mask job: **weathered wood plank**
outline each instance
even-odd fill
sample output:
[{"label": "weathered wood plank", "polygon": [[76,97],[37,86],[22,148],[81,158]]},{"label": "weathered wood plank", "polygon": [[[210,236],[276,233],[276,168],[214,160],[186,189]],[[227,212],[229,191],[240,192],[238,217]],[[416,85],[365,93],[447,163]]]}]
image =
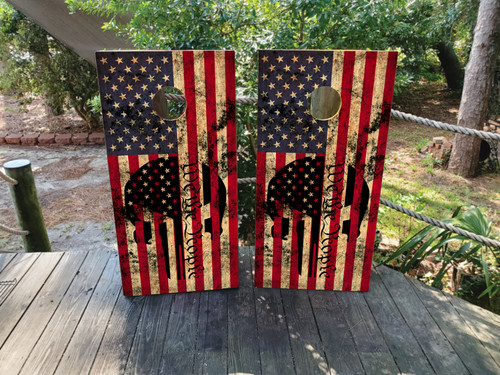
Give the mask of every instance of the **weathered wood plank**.
[{"label": "weathered wood plank", "polygon": [[80,373],[88,373],[91,368],[111,314],[115,305],[118,295],[121,291],[121,279],[119,267],[119,263],[117,255],[113,254],[110,258],[94,290],[94,292],[70,341],[63,356],[60,361],[55,373],[63,375],[74,373],[75,369]]},{"label": "weathered wood plank", "polygon": [[198,333],[198,322],[200,299],[201,294],[197,291],[188,293],[176,294],[172,303],[168,325],[163,348],[162,360],[159,373],[184,374],[192,373],[194,361],[196,344],[196,340]]},{"label": "weathered wood plank", "polygon": [[448,340],[439,327],[432,318],[406,277],[399,272],[394,271],[384,266],[377,267],[377,273],[381,276],[382,281],[394,300],[397,307],[416,338],[436,373],[444,375],[452,375],[467,374],[468,371]]},{"label": "weathered wood plank", "polygon": [[451,295],[445,295],[453,305],[460,315],[467,323],[469,327],[474,333],[477,339],[479,339],[498,365],[500,365],[500,330],[499,317],[498,315],[474,305],[466,301]]},{"label": "weathered wood plank", "polygon": [[35,345],[45,329],[55,311],[65,294],[70,284],[88,253],[81,252],[71,256],[65,256],[64,254],[42,287],[30,306],[26,309],[22,318],[18,321],[14,330],[10,333],[9,340],[5,343],[0,351],[0,373],[18,373]]},{"label": "weathered wood plank", "polygon": [[53,253],[45,254],[42,258],[38,252],[32,254],[19,254],[8,266],[2,273],[2,278],[6,280],[17,279],[18,282],[16,286],[0,307],[0,314],[2,321],[0,325],[0,346],[2,346],[13,329],[42,287],[45,281],[61,258],[64,253]]},{"label": "weathered wood plank", "polygon": [[5,266],[0,274],[0,281],[10,281],[17,280],[17,285],[22,279],[30,268],[41,254],[37,253],[20,253],[10,260],[9,264],[5,264]]},{"label": "weathered wood plank", "polygon": [[287,290],[283,289],[281,292],[285,315],[289,333],[292,352],[294,360],[295,368],[297,374],[325,374],[328,370],[328,364],[316,323],[309,300],[308,292],[304,290]]},{"label": "weathered wood plank", "polygon": [[173,299],[173,295],[154,295],[148,296],[145,301],[141,316],[139,320],[126,367],[125,374],[153,374],[157,373],[161,362],[161,357],[157,354],[162,352],[167,327],[169,319],[168,320],[171,304]]},{"label": "weathered wood plank", "polygon": [[203,293],[201,297],[200,306],[199,322],[197,346],[193,374],[223,374],[228,373],[227,365],[228,351],[228,312],[227,291],[214,291],[216,292]]},{"label": "weathered wood plank", "polygon": [[14,253],[2,253],[4,254],[0,254],[0,274],[7,266],[16,256],[16,254]]},{"label": "weathered wood plank", "polygon": [[10,280],[6,278],[6,275],[2,275],[1,273],[13,260],[17,255],[14,253],[9,253],[7,254],[0,254],[0,304],[0,306],[3,302],[12,291],[15,287],[17,280],[16,278]]},{"label": "weathered wood plank", "polygon": [[283,306],[279,289],[267,289],[257,288],[255,291],[255,298],[258,334],[259,349],[261,361],[262,374],[290,374],[295,373],[293,358],[291,350],[289,334],[284,314]]},{"label": "weathered wood plank", "polygon": [[266,289],[253,289],[251,253],[240,251],[242,281],[239,289],[209,292],[127,298],[122,296],[120,275],[116,255],[99,253],[80,253],[18,254],[11,258],[0,274],[0,279],[16,279],[20,282],[0,307],[0,331],[7,339],[0,350],[0,373],[81,373],[106,374],[137,373],[285,373],[386,373],[500,374],[499,359],[500,326],[496,315],[415,281],[385,267],[380,267],[372,274],[371,291],[367,293],[347,293]]},{"label": "weathered wood plank", "polygon": [[204,350],[205,340],[207,333],[208,328],[207,326],[209,310],[208,304],[209,300],[209,296],[208,293],[200,293],[199,312],[198,319],[197,326],[198,324],[196,343],[196,354],[194,360],[192,374],[202,374],[204,370]]},{"label": "weathered wood plank", "polygon": [[[68,281],[69,288],[60,303],[42,335],[36,344],[23,367],[22,372],[26,374],[52,374],[55,370],[60,359],[61,358],[90,299],[93,291],[99,279],[110,256],[110,252],[93,252],[88,254],[86,258],[74,277],[73,281]],[[64,258],[74,257],[78,257],[77,253],[67,253]]]},{"label": "weathered wood plank", "polygon": [[240,262],[240,288],[227,291],[228,299],[228,373],[237,373],[260,374],[261,370],[258,343],[257,327],[253,281],[252,273],[253,263],[253,248],[249,247],[240,247],[239,254]]},{"label": "weathered wood plank", "polygon": [[340,305],[350,329],[361,361],[364,369],[367,374],[395,374],[400,372],[380,330],[361,292],[344,292],[337,294]]},{"label": "weathered wood plank", "polygon": [[440,328],[442,330],[461,359],[470,372],[474,374],[496,374],[500,373],[500,369],[480,341],[476,339],[473,333],[468,326],[442,292],[434,288],[432,288],[416,280],[409,279],[417,292],[417,294]]},{"label": "weathered wood plank", "polygon": [[[135,335],[139,319],[141,315],[145,301],[148,297],[126,297],[120,294],[119,297],[107,326],[106,331],[95,359],[91,372],[93,374],[99,375],[104,374],[121,374],[125,372],[130,352]],[[161,319],[165,319],[164,315]]]},{"label": "weathered wood plank", "polygon": [[352,335],[342,310],[339,305],[337,297],[338,292],[313,291],[309,291],[310,300],[325,352],[329,368],[329,373],[348,374],[364,374],[365,372],[359,358],[355,344],[353,340]]},{"label": "weathered wood plank", "polygon": [[420,374],[432,374],[434,371],[429,363],[416,339],[395,304],[384,285],[378,273],[374,270],[371,275],[370,292],[363,294],[372,313],[399,368],[403,373]]}]

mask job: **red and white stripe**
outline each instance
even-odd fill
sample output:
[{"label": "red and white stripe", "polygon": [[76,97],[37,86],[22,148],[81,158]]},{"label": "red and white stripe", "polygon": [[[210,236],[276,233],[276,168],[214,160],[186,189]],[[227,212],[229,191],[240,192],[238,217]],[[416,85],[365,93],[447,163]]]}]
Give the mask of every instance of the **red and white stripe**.
[{"label": "red and white stripe", "polygon": [[[259,287],[272,287],[327,290],[368,291],[381,185],[386,143],[395,75],[397,52],[359,51],[333,51],[333,65],[331,86],[340,93],[342,105],[338,116],[329,121],[323,183],[323,201],[334,198],[335,192],[341,192],[342,208],[322,213],[322,220],[318,252],[309,260],[310,218],[294,210],[291,214],[291,240],[285,244],[281,238],[272,238],[270,228],[274,225],[279,227],[281,218],[272,219],[265,213],[266,189],[270,180],[278,170],[290,162],[289,158],[302,158],[304,154],[257,153],[257,205],[255,285]],[[307,268],[310,261],[318,259],[313,277],[307,277],[307,272],[297,275],[297,224],[302,215],[305,227],[303,268]],[[367,210],[361,224],[359,237],[357,233],[363,180],[367,183],[370,193]],[[348,166],[353,166],[356,170],[352,205],[346,207],[345,202]],[[337,176],[344,176],[334,181],[335,189],[325,189],[328,183],[328,166],[333,167]],[[342,223],[347,220],[351,220],[349,240],[347,235],[341,233]],[[369,128],[377,121],[381,126],[375,130]]]},{"label": "red and white stripe", "polygon": [[[173,219],[164,217],[159,213],[145,213],[141,207],[135,207],[139,219],[146,219],[152,223],[152,244],[146,244],[141,236],[141,223],[132,224],[124,217],[124,187],[131,175],[147,162],[167,155],[108,156],[108,160],[123,285],[125,295],[144,295],[238,287],[238,267],[237,198],[234,51],[172,51],[174,73],[173,84],[186,96],[186,113],[177,120],[178,155],[181,204],[199,202],[193,206],[193,211],[189,214],[183,209],[184,264],[181,268],[181,275],[177,275]],[[210,166],[211,188],[211,204],[203,206],[203,192],[202,169],[204,164]],[[226,188],[226,208],[220,225],[219,215],[218,182],[220,177]],[[158,226],[163,222],[167,224],[169,259],[165,259]],[[202,228],[206,219],[212,217],[213,237]],[[167,277],[166,262],[170,265],[170,278]],[[137,228],[138,244],[132,237]]]}]

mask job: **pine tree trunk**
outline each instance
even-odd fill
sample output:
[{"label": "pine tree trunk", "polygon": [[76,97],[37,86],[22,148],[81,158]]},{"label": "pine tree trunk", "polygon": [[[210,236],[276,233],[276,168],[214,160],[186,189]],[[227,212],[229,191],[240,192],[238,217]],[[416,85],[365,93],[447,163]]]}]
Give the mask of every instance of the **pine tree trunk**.
[{"label": "pine tree trunk", "polygon": [[[489,97],[491,92],[496,59],[500,46],[500,0],[481,0],[474,35],[473,44],[466,70],[464,84],[458,118],[458,125],[460,126],[482,130],[488,107]],[[454,145],[449,164],[449,170],[465,177],[472,177],[477,174],[479,162],[480,138],[457,134],[454,141]]]}]

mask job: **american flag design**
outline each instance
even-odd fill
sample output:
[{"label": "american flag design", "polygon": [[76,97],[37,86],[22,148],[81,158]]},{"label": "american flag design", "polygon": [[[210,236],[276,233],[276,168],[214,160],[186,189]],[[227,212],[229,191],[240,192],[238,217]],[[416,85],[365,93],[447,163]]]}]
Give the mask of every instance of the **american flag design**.
[{"label": "american flag design", "polygon": [[[112,196],[124,295],[131,296],[233,288],[238,286],[238,247],[235,94],[235,60],[233,51],[103,51],[96,54]],[[175,121],[159,116],[153,100],[158,91],[166,87],[175,87],[185,96],[186,111]]]},{"label": "american flag design", "polygon": [[[264,50],[259,52],[258,121],[255,280],[256,287],[277,288],[358,291],[368,291],[380,194],[397,59],[397,52],[369,51]],[[341,103],[338,114],[327,120],[319,120],[311,115],[310,106],[311,93],[322,86],[332,87],[340,95]]]}]

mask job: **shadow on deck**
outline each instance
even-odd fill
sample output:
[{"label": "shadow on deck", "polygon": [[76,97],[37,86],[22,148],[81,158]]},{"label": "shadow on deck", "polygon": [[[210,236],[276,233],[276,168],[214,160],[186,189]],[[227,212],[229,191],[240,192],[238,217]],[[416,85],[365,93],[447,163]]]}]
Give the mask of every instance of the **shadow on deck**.
[{"label": "shadow on deck", "polygon": [[126,297],[122,295],[118,258],[116,254],[107,252],[94,252],[11,254],[0,254],[0,281],[11,281],[0,285],[0,374],[75,374],[79,373],[110,374],[132,373],[207,374],[241,373],[248,374],[346,374],[350,373],[387,374],[500,374],[500,316],[426,286],[385,267],[378,267],[372,274],[371,288],[369,293],[257,289],[252,286],[252,247],[240,248],[240,289],[142,297]]}]

